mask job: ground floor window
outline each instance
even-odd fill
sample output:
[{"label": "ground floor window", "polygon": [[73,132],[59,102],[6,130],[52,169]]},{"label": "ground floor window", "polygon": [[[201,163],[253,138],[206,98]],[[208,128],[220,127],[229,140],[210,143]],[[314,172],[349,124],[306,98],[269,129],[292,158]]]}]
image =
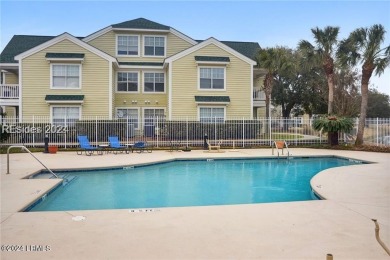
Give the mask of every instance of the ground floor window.
[{"label": "ground floor window", "polygon": [[152,124],[159,118],[159,120],[163,119],[164,117],[165,111],[164,109],[154,108],[147,108],[149,109],[144,109],[144,115],[145,125]]},{"label": "ground floor window", "polygon": [[225,118],[225,108],[223,107],[199,107],[199,116],[200,122],[208,123],[212,123],[217,122],[217,123],[224,122]]},{"label": "ground floor window", "polygon": [[123,119],[127,119],[129,122],[129,124],[133,124],[135,129],[138,129],[139,127],[139,110],[137,109],[131,109],[121,108],[117,108],[117,118]]},{"label": "ground floor window", "polygon": [[81,107],[75,106],[68,107],[64,106],[54,106],[56,107],[52,107],[52,123],[55,125],[74,125],[77,120],[80,120],[81,114]]}]

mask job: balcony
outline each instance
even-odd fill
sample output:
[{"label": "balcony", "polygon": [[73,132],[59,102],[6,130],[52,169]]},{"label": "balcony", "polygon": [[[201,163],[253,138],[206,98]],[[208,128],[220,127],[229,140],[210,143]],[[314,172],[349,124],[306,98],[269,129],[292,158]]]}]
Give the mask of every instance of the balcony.
[{"label": "balcony", "polygon": [[0,101],[1,105],[6,106],[18,106],[19,104],[19,85],[17,84],[0,84]]},{"label": "balcony", "polygon": [[253,106],[256,107],[265,107],[265,95],[264,91],[258,89],[254,89],[256,90],[253,90]]}]

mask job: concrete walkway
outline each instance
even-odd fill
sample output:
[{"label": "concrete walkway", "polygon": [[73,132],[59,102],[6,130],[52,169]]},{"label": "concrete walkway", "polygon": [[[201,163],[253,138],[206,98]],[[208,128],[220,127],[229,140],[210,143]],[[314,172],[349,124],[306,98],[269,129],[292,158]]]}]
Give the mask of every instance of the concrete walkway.
[{"label": "concrete walkway", "polygon": [[[373,218],[377,218],[381,228],[380,233],[382,239],[390,248],[390,154],[309,149],[289,149],[294,156],[333,155],[374,162],[374,164],[366,164],[328,169],[318,174],[312,179],[311,184],[315,191],[328,200],[299,202],[197,207],[161,208],[151,212],[133,212],[129,210],[105,210],[50,212],[19,212],[56,185],[60,180],[21,179],[43,168],[29,154],[11,154],[11,174],[6,175],[6,156],[1,154],[1,242],[2,246],[1,259],[249,259],[253,258],[268,259],[325,259],[328,253],[332,253],[335,259],[390,259],[375,239]],[[206,153],[202,151],[180,152],[155,151],[149,154],[105,154],[101,156],[77,156],[75,152],[60,152],[56,154],[37,153],[36,156],[51,168],[58,169],[123,166],[182,158],[271,157],[271,149],[255,149],[221,153]],[[86,219],[76,221],[81,216]]]}]

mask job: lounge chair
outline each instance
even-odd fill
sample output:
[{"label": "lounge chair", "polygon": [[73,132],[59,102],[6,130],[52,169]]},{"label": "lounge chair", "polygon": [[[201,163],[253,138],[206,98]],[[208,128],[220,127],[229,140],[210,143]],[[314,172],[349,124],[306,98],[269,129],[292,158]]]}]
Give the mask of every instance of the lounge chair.
[{"label": "lounge chair", "polygon": [[140,153],[146,151],[150,153],[152,152],[152,148],[148,143],[143,141],[138,141],[140,142],[135,142],[134,147],[133,145],[133,149],[139,152]]},{"label": "lounge chair", "polygon": [[209,152],[213,151],[211,150],[214,149],[218,152],[220,152],[220,147],[222,143],[222,139],[221,141],[220,139],[216,145],[211,145],[209,140],[208,139],[206,140],[209,150]]},{"label": "lounge chair", "polygon": [[80,148],[81,150],[76,152],[78,155],[82,155],[83,150],[87,156],[89,156],[92,155],[96,150],[97,154],[101,155],[103,154],[103,150],[97,147],[93,146],[91,146],[89,142],[88,137],[84,135],[81,135],[77,137],[79,142]]},{"label": "lounge chair", "polygon": [[129,153],[129,151],[128,146],[122,146],[120,143],[118,136],[110,136],[108,137],[109,143],[109,148],[111,148],[112,149],[114,154],[117,154],[119,152],[124,152]]}]

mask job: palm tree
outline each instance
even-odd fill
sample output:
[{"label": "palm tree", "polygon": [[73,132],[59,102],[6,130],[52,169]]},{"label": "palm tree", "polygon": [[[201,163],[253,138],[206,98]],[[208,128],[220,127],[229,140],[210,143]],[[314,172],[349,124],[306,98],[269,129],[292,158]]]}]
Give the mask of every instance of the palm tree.
[{"label": "palm tree", "polygon": [[314,120],[313,123],[313,129],[317,130],[318,131],[323,131],[328,133],[328,144],[333,145],[338,145],[339,143],[338,136],[339,132],[343,132],[346,133],[350,132],[353,128],[353,121],[351,118],[347,118],[341,117],[341,118],[334,116],[326,116],[324,117],[320,117]]},{"label": "palm tree", "polygon": [[258,54],[256,58],[258,67],[262,68],[267,70],[264,80],[264,90],[266,98],[266,117],[269,118],[270,116],[270,99],[274,82],[274,77],[281,71],[286,71],[293,67],[292,61],[289,58],[291,55],[292,50],[284,47],[275,47],[271,48],[261,49]]},{"label": "palm tree", "polygon": [[384,41],[386,31],[382,25],[377,24],[367,28],[359,28],[352,32],[347,39],[342,40],[340,43],[340,47],[337,54],[341,63],[341,64],[354,66],[361,62],[362,66],[361,91],[362,96],[357,136],[355,143],[355,145],[363,145],[363,140],[364,130],[368,104],[368,89],[369,81],[373,73],[379,76],[384,72],[385,68],[389,66],[390,62],[390,45],[381,49],[381,45]]},{"label": "palm tree", "polygon": [[337,48],[338,41],[337,39],[339,31],[339,27],[335,27],[327,26],[322,30],[317,27],[312,29],[311,30],[315,40],[316,46],[312,45],[309,41],[301,40],[298,45],[299,50],[301,50],[306,57],[308,65],[313,64],[321,64],[324,70],[327,79],[328,87],[328,113],[329,115],[333,113],[334,91],[334,64],[335,48]]}]

